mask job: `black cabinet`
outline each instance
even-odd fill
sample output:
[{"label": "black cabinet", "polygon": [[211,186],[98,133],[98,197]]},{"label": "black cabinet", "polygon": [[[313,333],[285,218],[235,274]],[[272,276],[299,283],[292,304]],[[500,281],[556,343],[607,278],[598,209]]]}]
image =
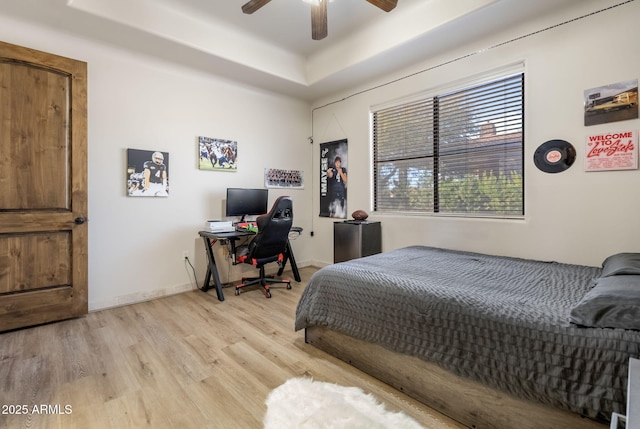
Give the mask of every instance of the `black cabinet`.
[{"label": "black cabinet", "polygon": [[380,222],[355,221],[351,220],[350,221],[338,222],[334,222],[334,263],[376,254],[381,252],[381,226]]}]

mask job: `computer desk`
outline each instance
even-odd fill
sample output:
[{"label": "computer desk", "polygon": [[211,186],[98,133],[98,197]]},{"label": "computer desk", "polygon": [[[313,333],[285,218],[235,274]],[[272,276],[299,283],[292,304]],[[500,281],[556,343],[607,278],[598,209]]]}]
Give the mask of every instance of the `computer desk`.
[{"label": "computer desk", "polygon": [[[232,245],[233,261],[235,265],[235,242],[243,237],[255,235],[255,233],[248,231],[214,232],[202,230],[198,233],[203,239],[207,256],[208,263],[206,275],[203,284],[199,289],[205,292],[211,288],[210,282],[213,277],[217,295],[219,301],[224,301],[224,295],[222,289],[223,286],[219,276],[213,250],[213,245],[219,240],[230,240]],[[288,260],[290,262],[295,281],[300,282],[301,278],[297,267],[292,249],[289,240],[287,244],[283,262],[278,271],[278,275],[281,275]],[[298,234],[302,232],[302,227],[292,227],[290,231]]]}]

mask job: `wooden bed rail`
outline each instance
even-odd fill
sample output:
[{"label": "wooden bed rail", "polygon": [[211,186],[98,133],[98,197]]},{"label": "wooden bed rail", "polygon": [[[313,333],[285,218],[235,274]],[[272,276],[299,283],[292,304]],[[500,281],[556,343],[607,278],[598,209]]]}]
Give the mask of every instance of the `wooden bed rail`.
[{"label": "wooden bed rail", "polygon": [[346,362],[470,428],[477,429],[604,429],[608,426],[567,411],[556,409],[546,405],[514,397],[474,381],[454,375],[436,365],[414,357],[393,352],[381,346],[353,338],[324,327],[310,327],[305,329],[305,341],[317,348]]}]

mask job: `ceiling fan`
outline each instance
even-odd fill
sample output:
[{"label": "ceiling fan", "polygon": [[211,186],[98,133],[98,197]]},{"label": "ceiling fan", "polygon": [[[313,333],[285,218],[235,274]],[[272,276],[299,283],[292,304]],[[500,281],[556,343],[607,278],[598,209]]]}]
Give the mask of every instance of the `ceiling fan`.
[{"label": "ceiling fan", "polygon": [[[326,37],[328,33],[327,24],[327,4],[328,0],[313,0],[311,6],[312,39],[316,40],[320,40]],[[242,11],[246,14],[251,14],[270,2],[272,0],[250,0],[242,6]],[[368,2],[381,9],[386,12],[389,12],[395,8],[398,0],[365,0]]]}]

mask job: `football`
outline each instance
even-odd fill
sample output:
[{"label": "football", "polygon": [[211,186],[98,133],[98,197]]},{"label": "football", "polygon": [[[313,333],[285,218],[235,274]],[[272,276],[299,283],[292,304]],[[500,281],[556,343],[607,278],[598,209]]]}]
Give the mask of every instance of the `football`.
[{"label": "football", "polygon": [[363,210],[357,210],[352,213],[352,215],[353,219],[357,220],[362,221],[368,218],[368,214]]}]

